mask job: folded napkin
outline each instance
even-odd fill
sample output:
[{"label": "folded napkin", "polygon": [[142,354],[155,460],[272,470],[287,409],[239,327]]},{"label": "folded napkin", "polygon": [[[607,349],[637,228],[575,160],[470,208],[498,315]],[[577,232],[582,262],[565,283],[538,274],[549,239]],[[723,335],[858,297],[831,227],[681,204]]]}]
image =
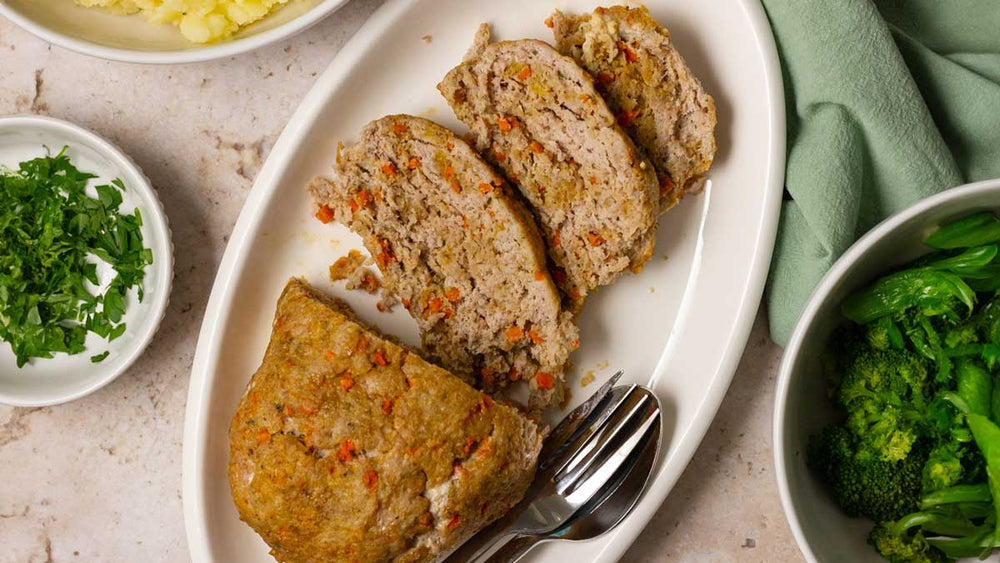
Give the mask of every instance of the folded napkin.
[{"label": "folded napkin", "polygon": [[836,259],[859,237],[884,218],[925,197],[966,182],[1000,177],[1000,2],[994,0],[763,0],[776,40],[784,77],[787,120],[786,192],[766,297],[772,338],[784,345],[809,295]]}]

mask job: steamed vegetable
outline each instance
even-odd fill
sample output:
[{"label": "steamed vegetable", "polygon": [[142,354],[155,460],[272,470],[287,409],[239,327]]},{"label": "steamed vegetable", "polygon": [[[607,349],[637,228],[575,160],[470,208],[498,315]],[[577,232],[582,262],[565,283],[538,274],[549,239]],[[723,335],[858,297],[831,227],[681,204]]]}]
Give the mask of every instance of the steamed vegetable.
[{"label": "steamed vegetable", "polygon": [[825,363],[831,383],[831,399],[841,414],[840,420],[813,438],[808,454],[809,464],[847,515],[866,517],[876,522],[868,540],[887,561],[940,562],[958,558],[988,556],[1000,543],[1000,353],[1000,223],[992,213],[978,213],[944,226],[925,240],[927,245],[937,250],[881,278],[845,299],[841,310],[848,321],[832,335]]}]

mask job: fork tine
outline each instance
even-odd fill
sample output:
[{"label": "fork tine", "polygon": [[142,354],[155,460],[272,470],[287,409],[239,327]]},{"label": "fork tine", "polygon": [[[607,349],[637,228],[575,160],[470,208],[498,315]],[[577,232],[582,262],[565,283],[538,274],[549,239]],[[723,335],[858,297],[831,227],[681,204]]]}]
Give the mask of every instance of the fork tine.
[{"label": "fork tine", "polygon": [[576,489],[578,484],[590,478],[598,472],[605,474],[604,467],[614,469],[621,465],[631,450],[638,446],[646,431],[653,422],[658,419],[658,408],[653,399],[637,387],[632,387],[619,406],[610,416],[604,426],[590,438],[589,443],[574,455],[568,463],[558,471],[555,478],[558,492],[564,495],[572,494]]}]

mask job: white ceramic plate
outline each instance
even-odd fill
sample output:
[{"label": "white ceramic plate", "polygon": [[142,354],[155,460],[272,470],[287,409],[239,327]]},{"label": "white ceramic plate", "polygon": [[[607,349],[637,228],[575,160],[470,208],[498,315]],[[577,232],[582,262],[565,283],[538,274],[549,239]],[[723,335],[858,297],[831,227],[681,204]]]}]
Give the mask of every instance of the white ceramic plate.
[{"label": "white ceramic plate", "polygon": [[276,10],[261,20],[241,30],[231,40],[206,45],[196,44],[186,40],[174,25],[153,24],[136,15],[126,16],[113,14],[107,11],[79,6],[72,0],[0,0],[0,14],[35,35],[49,42],[84,54],[107,59],[133,63],[176,64],[204,61],[232,56],[256,49],[289,37],[306,29],[346,4],[348,0],[292,0],[285,6]]},{"label": "white ceramic plate", "polygon": [[[662,218],[656,254],[640,276],[628,276],[589,299],[581,320],[581,349],[571,357],[577,372],[569,377],[575,404],[618,368],[625,370],[627,380],[649,384],[665,407],[665,449],[647,494],[629,518],[611,534],[584,544],[548,544],[532,552],[530,559],[552,561],[614,561],[626,550],[669,493],[709,426],[740,359],[762,293],[772,249],[782,188],[785,148],[781,79],[771,33],[760,5],[753,1],[662,0],[646,2],[653,15],[669,27],[678,46],[719,106],[718,151],[710,193],[690,198]],[[228,426],[247,381],[259,364],[267,342],[276,299],[288,276],[300,275],[348,300],[364,319],[415,344],[416,327],[401,309],[390,315],[376,312],[372,297],[330,286],[326,266],[352,248],[362,248],[359,239],[342,227],[316,222],[304,186],[312,177],[329,172],[338,140],[354,140],[365,122],[389,113],[414,112],[463,131],[434,86],[461,59],[479,22],[490,21],[498,38],[551,38],[543,21],[555,7],[575,13],[594,9],[596,1],[395,0],[384,5],[339,54],[293,116],[255,182],[222,261],[199,340],[190,387],[184,437],[184,505],[189,547],[194,561],[270,561],[266,545],[236,516],[226,476]],[[598,377],[593,385],[581,389],[580,378],[589,371]]]},{"label": "white ceramic plate", "polygon": [[[54,155],[65,146],[69,147],[67,154],[77,168],[98,175],[89,183],[91,187],[120,177],[126,187],[120,210],[129,212],[138,207],[143,220],[142,232],[145,246],[153,251],[154,261],[147,269],[144,284],[144,299],[140,304],[134,289],[130,292],[125,321],[128,327],[124,335],[110,343],[92,333],[86,338],[87,351],[76,355],[57,354],[51,359],[37,359],[18,369],[15,356],[8,343],[0,342],[0,403],[22,406],[40,406],[61,403],[81,397],[101,388],[127,369],[141,354],[152,339],[166,310],[171,286],[173,257],[170,233],[159,199],[141,170],[124,154],[109,142],[91,132],[65,121],[39,116],[0,117],[0,165],[15,168],[20,162],[45,155],[47,148]],[[90,356],[109,350],[111,354],[100,363],[91,363]]]}]

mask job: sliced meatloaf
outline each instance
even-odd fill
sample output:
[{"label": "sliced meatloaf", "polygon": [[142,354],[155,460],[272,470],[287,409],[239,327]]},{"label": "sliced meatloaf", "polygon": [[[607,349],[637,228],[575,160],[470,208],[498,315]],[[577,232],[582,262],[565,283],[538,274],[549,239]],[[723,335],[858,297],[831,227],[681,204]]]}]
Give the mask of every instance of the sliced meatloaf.
[{"label": "sliced meatloaf", "polygon": [[332,180],[314,180],[310,188],[323,216],[326,210],[361,236],[383,274],[385,286],[401,299],[420,326],[424,347],[433,359],[456,374],[477,377],[479,386],[491,393],[521,378],[530,384],[533,408],[561,401],[563,368],[578,336],[571,313],[562,309],[560,297],[546,268],[544,244],[529,212],[512,195],[510,186],[465,142],[446,129],[423,118],[399,115],[381,118],[365,126],[357,145],[340,149]]},{"label": "sliced meatloaf", "polygon": [[483,25],[465,62],[450,71],[438,87],[458,117],[469,126],[477,148],[493,163],[502,169],[530,204],[545,235],[557,282],[577,308],[588,293],[615,280],[627,268],[637,271],[652,254],[659,193],[654,169],[638,152],[595,89],[591,77],[570,58],[561,55],[548,44],[534,39],[488,43],[489,28]]},{"label": "sliced meatloaf", "polygon": [[278,302],[271,339],[259,370],[253,376],[230,427],[229,478],[233,498],[240,515],[270,546],[272,555],[280,562],[429,562],[505,512],[520,499],[533,478],[540,442],[537,426],[511,408],[495,402],[451,374],[359,323],[345,304],[317,292],[299,279],[290,280]]},{"label": "sliced meatloaf", "polygon": [[661,184],[662,210],[674,206],[685,192],[700,188],[704,174],[712,163],[716,148],[714,133],[716,122],[715,104],[673,45],[669,33],[650,16],[646,7],[615,6],[610,8],[599,7],[591,14],[574,17],[556,11],[547,22],[552,28],[559,51],[572,57],[597,79],[597,87],[622,126],[651,159],[656,168]]}]

